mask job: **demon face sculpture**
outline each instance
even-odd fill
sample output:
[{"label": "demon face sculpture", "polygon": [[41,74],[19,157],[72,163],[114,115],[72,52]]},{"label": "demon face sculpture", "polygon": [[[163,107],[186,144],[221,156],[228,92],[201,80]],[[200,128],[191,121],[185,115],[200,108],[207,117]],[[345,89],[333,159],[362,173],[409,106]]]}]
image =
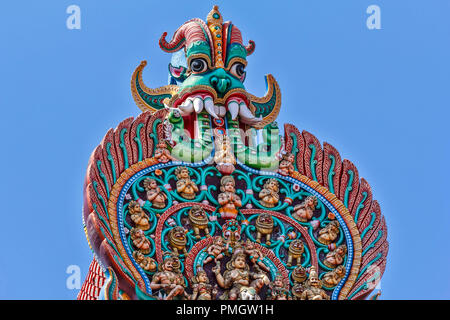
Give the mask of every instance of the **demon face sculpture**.
[{"label": "demon face sculpture", "polygon": [[244,85],[246,74],[247,56],[253,53],[255,46],[254,41],[249,41],[248,45],[244,47],[240,30],[229,21],[224,23],[216,5],[208,15],[206,23],[198,18],[192,19],[183,24],[174,34],[170,41],[166,40],[167,33],[163,34],[159,42],[161,48],[166,52],[173,53],[183,50],[184,54],[178,61],[169,65],[170,79],[171,84],[157,89],[150,89],[143,84],[141,74],[146,62],[142,62],[133,75],[132,88],[134,98],[139,107],[144,111],[148,110],[153,111],[167,107],[179,110],[184,118],[205,111],[215,119],[224,118],[228,113],[231,120],[239,119],[240,122],[258,129],[262,128],[276,119],[281,105],[281,97],[279,87],[274,78],[270,75],[265,76],[268,89],[266,95],[261,98],[254,96],[246,91]]}]

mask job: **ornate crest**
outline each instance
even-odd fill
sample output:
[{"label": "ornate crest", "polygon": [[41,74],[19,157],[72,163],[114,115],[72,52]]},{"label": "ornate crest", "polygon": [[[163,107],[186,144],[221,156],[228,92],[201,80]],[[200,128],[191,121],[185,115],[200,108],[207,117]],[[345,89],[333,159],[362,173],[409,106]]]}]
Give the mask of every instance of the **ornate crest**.
[{"label": "ornate crest", "polygon": [[275,120],[281,108],[280,88],[271,74],[266,77],[267,94],[260,98],[248,93],[244,86],[247,57],[256,49],[253,41],[244,46],[240,30],[229,21],[225,21],[215,5],[205,22],[200,19],[189,20],[178,28],[170,40],[163,34],[159,42],[161,48],[178,56],[169,66],[171,84],[153,90],[143,83],[142,74],[146,61],[142,62],[132,75],[131,90],[136,103],[143,113],[135,119],[129,118],[107,133],[90,158],[86,176],[83,218],[87,237],[95,257],[88,277],[78,298],[131,299],[250,299],[295,300],[316,299],[364,299],[375,287],[384,272],[388,248],[386,223],[369,185],[350,160],[342,160],[337,150],[326,142],[322,144],[314,135],[286,123],[282,136]]}]

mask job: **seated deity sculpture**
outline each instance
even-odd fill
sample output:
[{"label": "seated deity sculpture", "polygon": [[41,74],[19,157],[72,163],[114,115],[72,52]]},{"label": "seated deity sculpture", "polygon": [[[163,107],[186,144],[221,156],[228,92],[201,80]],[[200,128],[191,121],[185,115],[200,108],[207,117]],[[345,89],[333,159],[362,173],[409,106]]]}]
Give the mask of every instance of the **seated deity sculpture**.
[{"label": "seated deity sculpture", "polygon": [[335,241],[337,239],[339,232],[339,225],[337,221],[331,221],[328,225],[319,231],[319,235],[318,240],[320,243],[328,245]]},{"label": "seated deity sculpture", "polygon": [[264,207],[271,208],[275,207],[278,203],[279,199],[279,184],[277,180],[273,178],[269,178],[265,183],[263,187],[263,188],[259,194],[260,202]]},{"label": "seated deity sculpture", "polygon": [[133,221],[136,227],[140,229],[145,231],[149,229],[150,227],[149,216],[146,214],[137,201],[130,201],[128,208],[131,220]]},{"label": "seated deity sculpture", "polygon": [[151,178],[146,178],[143,183],[145,191],[147,196],[147,200],[151,202],[153,207],[160,209],[164,208],[166,205],[167,195],[163,192],[157,184],[156,180]]},{"label": "seated deity sculpture", "polygon": [[302,222],[306,222],[312,219],[314,212],[315,209],[318,203],[317,198],[314,196],[308,196],[303,202],[299,204],[294,207],[294,211],[292,215],[293,218],[297,220]]},{"label": "seated deity sculpture", "polygon": [[199,190],[198,186],[195,182],[191,180],[190,176],[189,171],[186,167],[180,166],[175,169],[175,174],[177,178],[176,187],[177,191],[182,197],[186,199],[191,200],[195,198],[196,194]]}]

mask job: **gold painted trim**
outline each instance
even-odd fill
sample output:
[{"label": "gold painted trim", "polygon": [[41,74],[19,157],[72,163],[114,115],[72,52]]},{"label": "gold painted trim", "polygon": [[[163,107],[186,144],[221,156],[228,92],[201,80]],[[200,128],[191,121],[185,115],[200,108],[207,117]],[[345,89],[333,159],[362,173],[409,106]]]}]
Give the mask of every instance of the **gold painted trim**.
[{"label": "gold painted trim", "polygon": [[145,102],[140,96],[137,89],[136,84],[136,78],[137,78],[139,85],[146,94],[152,95],[169,94],[173,96],[175,94],[179,91],[179,87],[175,85],[168,85],[154,89],[147,87],[144,83],[142,77],[142,72],[147,64],[147,60],[143,60],[140,64],[135,70],[132,75],[131,82],[131,89],[133,98],[137,106],[144,112],[149,111],[153,113],[158,110],[152,107]]},{"label": "gold painted trim", "polygon": [[276,120],[277,117],[281,108],[281,91],[279,86],[272,74],[266,75],[267,83],[267,90],[266,94],[262,97],[257,97],[251,94],[248,94],[252,103],[250,105],[250,110],[255,113],[256,108],[253,104],[253,102],[259,103],[263,104],[268,102],[272,97],[274,93],[274,88],[275,86],[276,101],[273,110],[258,123],[253,126],[257,129],[261,129]]}]

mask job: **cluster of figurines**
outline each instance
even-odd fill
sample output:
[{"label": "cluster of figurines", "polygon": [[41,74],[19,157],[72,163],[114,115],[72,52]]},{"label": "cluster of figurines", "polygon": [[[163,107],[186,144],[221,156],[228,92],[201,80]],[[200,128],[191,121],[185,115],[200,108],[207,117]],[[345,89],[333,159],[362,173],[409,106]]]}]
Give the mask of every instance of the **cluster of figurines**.
[{"label": "cluster of figurines", "polygon": [[[151,274],[151,289],[163,299],[198,299],[202,300],[217,299],[271,299],[278,300],[297,299],[306,300],[329,299],[329,295],[324,289],[335,287],[344,276],[346,271],[343,265],[346,253],[346,245],[336,245],[340,230],[337,220],[332,220],[318,231],[317,240],[328,247],[328,251],[322,261],[329,271],[318,277],[318,270],[313,266],[306,268],[301,265],[305,245],[301,239],[291,239],[286,256],[285,266],[291,270],[290,279],[272,271],[264,261],[265,254],[261,251],[262,243],[269,247],[274,233],[274,220],[271,214],[262,211],[255,220],[255,241],[241,239],[241,226],[237,218],[243,202],[236,191],[236,182],[232,175],[223,175],[220,180],[220,191],[217,196],[218,208],[214,217],[208,216],[202,206],[193,204],[189,211],[187,228],[193,231],[194,239],[211,238],[210,244],[204,248],[207,257],[195,265],[194,276],[189,280],[190,285],[181,271],[181,256],[187,257],[187,231],[186,226],[173,225],[167,235],[171,252],[164,253],[163,261],[159,264],[150,256],[151,244],[145,233],[151,228],[149,216],[144,210],[142,200],[133,200],[128,203],[128,213],[134,225],[130,231],[130,236],[133,248],[133,257],[143,270]],[[176,178],[176,193],[186,200],[194,200],[200,189],[192,179],[188,168],[180,165],[174,171]],[[274,178],[267,178],[258,194],[259,203],[268,210],[277,206],[280,200],[279,182]],[[161,209],[167,206],[168,196],[163,192],[155,179],[147,177],[142,182],[146,198],[153,208]],[[292,212],[292,218],[303,223],[310,223],[318,228],[317,220],[312,220],[318,201],[315,196],[308,196],[301,203],[294,206]],[[223,221],[221,237],[210,234],[209,223],[214,219]],[[280,169],[287,175],[292,169],[292,158],[288,153],[280,163]],[[172,160],[162,147],[156,151],[163,163]]]}]

